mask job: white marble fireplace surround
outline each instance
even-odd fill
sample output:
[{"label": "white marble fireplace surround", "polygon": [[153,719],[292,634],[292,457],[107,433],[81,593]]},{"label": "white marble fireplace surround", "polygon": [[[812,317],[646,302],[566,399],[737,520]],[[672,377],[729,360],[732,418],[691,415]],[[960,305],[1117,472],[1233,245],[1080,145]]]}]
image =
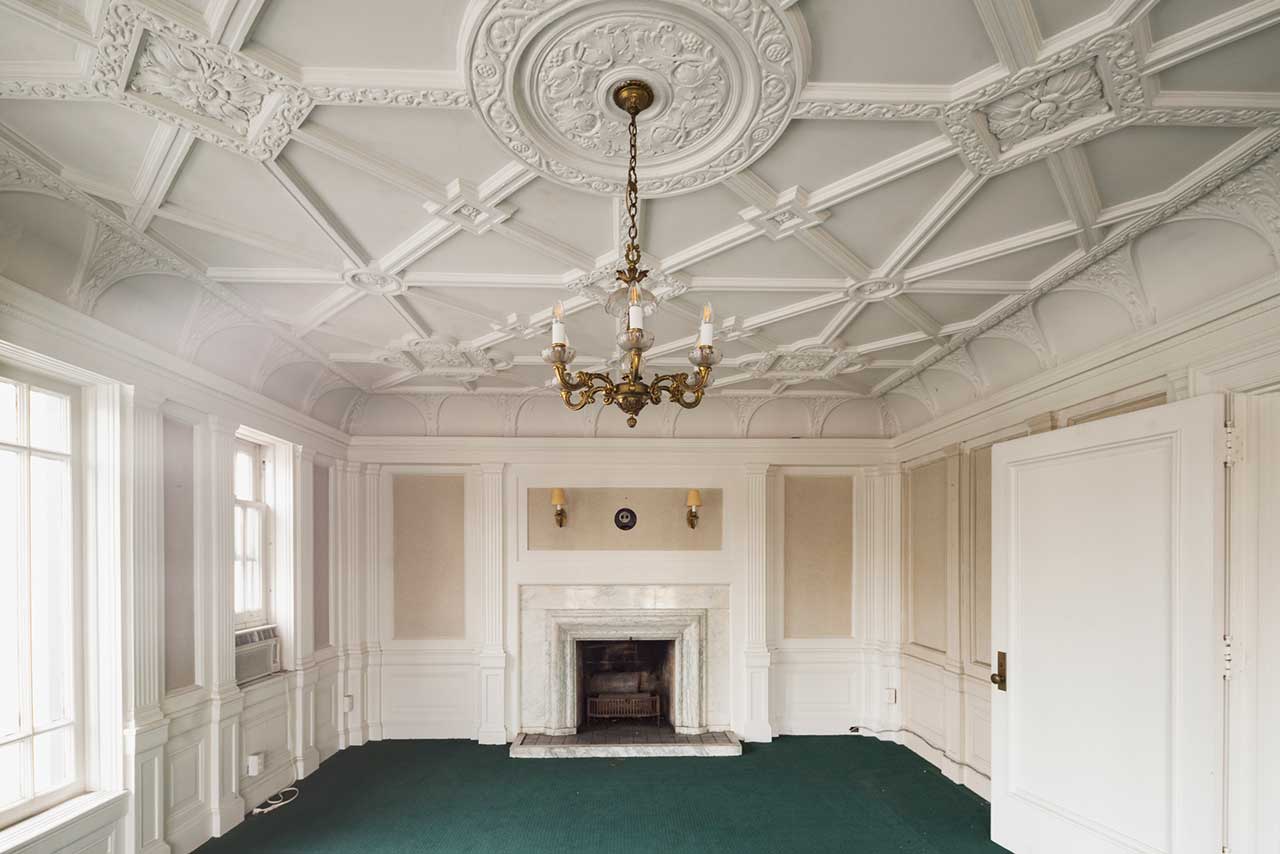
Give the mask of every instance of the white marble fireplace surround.
[{"label": "white marble fireplace surround", "polygon": [[521,732],[564,736],[578,731],[576,644],[578,640],[671,640],[674,671],[670,716],[677,733],[692,735],[729,729],[730,586],[726,585],[527,585],[520,588],[520,626]]}]

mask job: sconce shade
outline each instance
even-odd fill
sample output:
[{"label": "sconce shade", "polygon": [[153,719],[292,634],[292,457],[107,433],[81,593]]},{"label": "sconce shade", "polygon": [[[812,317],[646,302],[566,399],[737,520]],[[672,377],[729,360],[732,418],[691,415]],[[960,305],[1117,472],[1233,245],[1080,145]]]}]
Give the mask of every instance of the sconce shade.
[{"label": "sconce shade", "polygon": [[564,489],[558,487],[552,489],[551,491],[550,504],[557,506],[561,506],[567,503]]},{"label": "sconce shade", "polygon": [[702,506],[702,501],[699,489],[690,489],[688,492],[686,502],[686,506],[691,507],[698,507]]}]

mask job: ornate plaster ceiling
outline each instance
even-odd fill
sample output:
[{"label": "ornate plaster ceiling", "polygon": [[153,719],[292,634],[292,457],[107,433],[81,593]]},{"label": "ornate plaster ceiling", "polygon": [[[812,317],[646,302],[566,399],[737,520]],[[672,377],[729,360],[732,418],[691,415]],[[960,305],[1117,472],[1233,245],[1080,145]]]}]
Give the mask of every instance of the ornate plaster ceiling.
[{"label": "ornate plaster ceiling", "polygon": [[716,305],[724,359],[712,394],[697,411],[646,412],[641,432],[674,435],[888,435],[1207,304],[1275,270],[1280,226],[1280,98],[1280,0],[899,0],[376,0],[354,9],[341,0],[0,0],[0,192],[0,237],[0,274],[352,433],[616,435],[623,419],[562,409],[540,357],[555,300],[564,300],[581,368],[616,364],[610,320],[601,309],[622,240],[623,118],[606,96],[618,78],[641,75],[655,86],[659,102],[641,123],[642,236],[659,303],[652,365],[680,366],[702,301]]}]

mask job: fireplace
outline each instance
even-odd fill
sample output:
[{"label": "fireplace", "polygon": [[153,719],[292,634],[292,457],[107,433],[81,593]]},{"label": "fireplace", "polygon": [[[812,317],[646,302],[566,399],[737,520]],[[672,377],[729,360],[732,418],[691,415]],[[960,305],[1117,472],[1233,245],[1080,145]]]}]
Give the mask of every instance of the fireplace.
[{"label": "fireplace", "polygon": [[583,731],[622,723],[661,726],[670,724],[674,666],[671,640],[640,640],[628,639],[576,640],[578,730]]},{"label": "fireplace", "polygon": [[[728,585],[530,585],[521,587],[520,632],[520,703],[522,732],[557,737],[574,735],[596,721],[588,716],[589,678],[582,678],[579,645],[656,643],[666,656],[661,669],[637,646],[636,661],[662,677],[644,683],[646,692],[654,680],[658,682],[660,721],[677,736],[691,736],[729,728],[729,700],[730,598]],[[609,672],[619,672],[617,652],[611,654]],[[617,693],[643,693],[637,680],[636,690]],[[593,693],[606,693],[602,686]]]}]

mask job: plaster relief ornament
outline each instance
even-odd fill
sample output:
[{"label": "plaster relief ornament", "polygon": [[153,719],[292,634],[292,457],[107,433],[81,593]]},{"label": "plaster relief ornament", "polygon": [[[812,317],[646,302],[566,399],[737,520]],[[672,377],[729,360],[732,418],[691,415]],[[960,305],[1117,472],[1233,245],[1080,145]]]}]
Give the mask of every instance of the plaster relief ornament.
[{"label": "plaster relief ornament", "polygon": [[642,4],[610,0],[488,0],[474,6],[463,35],[469,100],[491,132],[521,160],[560,183],[608,194],[623,192],[628,158],[628,115],[613,102],[612,93],[625,79],[644,79],[655,95],[636,145],[647,167],[639,190],[646,197],[676,194],[714,183],[742,169],[771,146],[789,121],[803,83],[810,48],[806,28],[798,10],[779,11],[771,0],[648,0]]},{"label": "plaster relief ornament", "polygon": [[405,286],[402,280],[391,274],[374,270],[361,269],[359,270],[349,270],[344,273],[344,281],[352,288],[367,294],[388,296],[401,294],[405,292]]},{"label": "plaster relief ornament", "polygon": [[1008,95],[988,106],[985,112],[988,128],[1003,151],[1028,138],[1053,132],[1081,118],[1109,111],[1102,82],[1091,61],[1060,72],[1036,84]]},{"label": "plaster relief ornament", "polygon": [[235,69],[215,64],[196,50],[179,42],[167,40],[149,31],[144,34],[134,73],[129,82],[129,88],[137,92],[166,98],[192,113],[229,126],[238,134],[247,136],[252,122],[262,112],[264,101],[270,90],[262,83]]}]

